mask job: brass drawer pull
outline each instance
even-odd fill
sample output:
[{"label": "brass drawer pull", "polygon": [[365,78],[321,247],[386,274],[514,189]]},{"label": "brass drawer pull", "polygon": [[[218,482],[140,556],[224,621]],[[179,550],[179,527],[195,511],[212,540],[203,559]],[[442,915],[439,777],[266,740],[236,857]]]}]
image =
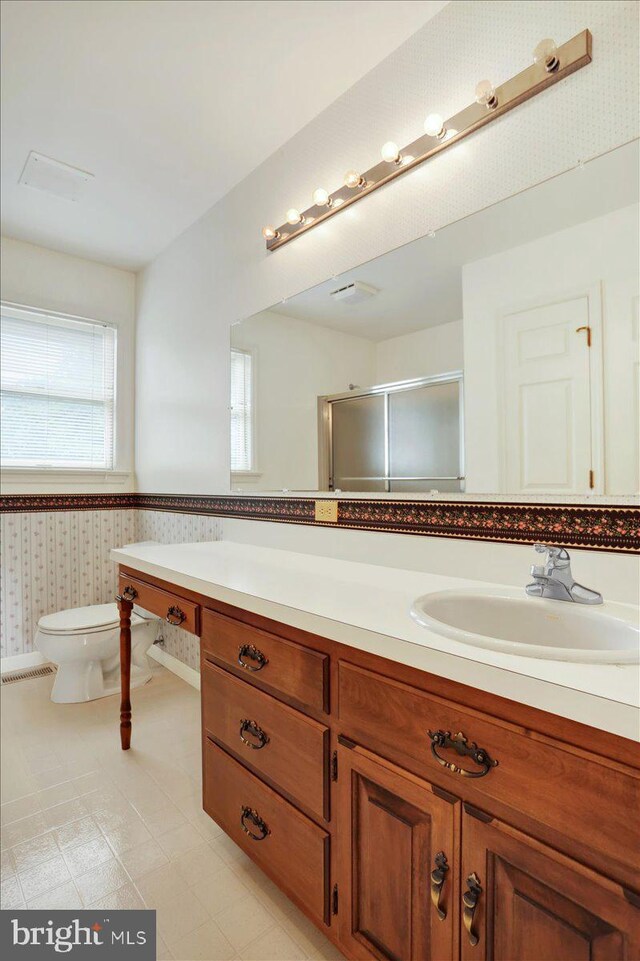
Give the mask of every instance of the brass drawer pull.
[{"label": "brass drawer pull", "polygon": [[169,606],[165,620],[170,624],[176,626],[180,625],[184,621],[186,620],[186,615],[178,606]]},{"label": "brass drawer pull", "polygon": [[116,600],[120,601],[121,600],[132,602],[138,595],[137,589],[130,585],[126,585],[121,594],[116,597]]},{"label": "brass drawer pull", "polygon": [[[430,731],[428,733],[431,743],[432,753],[440,765],[463,777],[475,778],[482,777],[489,773],[490,769],[498,765],[498,761],[492,760],[486,751],[478,747],[475,742],[468,742],[463,732],[458,732],[453,738],[449,731],[438,730],[434,732]],[[470,758],[482,768],[478,771],[473,771],[458,766],[441,757],[437,752],[437,748],[452,748],[461,756]]]},{"label": "brass drawer pull", "polygon": [[[241,667],[253,672],[257,672],[266,666],[268,662],[266,656],[253,645],[249,644],[245,644],[240,646],[238,654],[238,662]],[[248,658],[256,663],[254,664],[248,663],[242,658]]]},{"label": "brass drawer pull", "polygon": [[482,888],[478,876],[473,872],[467,879],[467,890],[463,895],[463,921],[471,946],[476,946],[479,942],[479,936],[474,932],[473,925],[475,914],[482,891]]},{"label": "brass drawer pull", "polygon": [[446,910],[441,907],[440,901],[447,874],[449,870],[449,866],[444,852],[440,851],[435,858],[435,867],[430,876],[431,886],[431,899],[440,920],[445,920],[447,915]]},{"label": "brass drawer pull", "polygon": [[[255,810],[247,806],[242,806],[241,811],[241,825],[244,832],[254,840],[258,841],[263,840],[271,833],[263,819],[258,814]],[[246,822],[250,822],[253,827],[258,829],[259,834],[254,833],[248,826]]]},{"label": "brass drawer pull", "polygon": [[[247,719],[242,719],[240,729],[240,738],[245,745],[251,749],[258,750],[264,748],[269,741],[269,737],[259,725],[255,721]],[[257,739],[258,743],[255,743],[244,735],[248,734]]]}]

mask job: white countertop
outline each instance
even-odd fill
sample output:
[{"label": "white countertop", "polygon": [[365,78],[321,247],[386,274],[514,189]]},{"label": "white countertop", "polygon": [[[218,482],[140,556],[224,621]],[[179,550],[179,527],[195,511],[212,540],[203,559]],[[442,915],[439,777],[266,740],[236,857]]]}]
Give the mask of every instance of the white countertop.
[{"label": "white countertop", "polygon": [[[487,589],[487,582],[386,567],[224,541],[177,545],[135,544],[110,551],[113,561],[207,596],[359,649],[635,740],[640,740],[640,670],[637,665],[598,665],[536,659],[471,647],[444,637],[415,623],[408,613],[413,601],[422,594],[449,589]],[[619,614],[624,610],[630,620],[638,619],[638,610],[631,605],[605,604],[599,610]]]}]

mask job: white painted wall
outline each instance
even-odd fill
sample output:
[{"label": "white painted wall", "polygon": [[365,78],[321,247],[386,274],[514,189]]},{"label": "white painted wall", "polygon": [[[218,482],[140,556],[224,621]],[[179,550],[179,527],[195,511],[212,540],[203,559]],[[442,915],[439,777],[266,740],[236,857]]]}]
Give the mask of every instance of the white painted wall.
[{"label": "white painted wall", "polygon": [[[529,545],[499,544],[464,539],[417,536],[379,532],[342,530],[223,518],[221,539],[397,568],[429,572],[521,587],[530,581],[530,565],[539,562],[539,557]],[[578,581],[603,593],[605,599],[637,604],[640,600],[640,557],[585,550],[571,550],[572,570]]]},{"label": "white painted wall", "polygon": [[133,432],[135,277],[133,273],[44,248],[10,238],[2,237],[2,299],[9,302],[103,321],[117,327],[117,397],[116,452],[114,472],[102,472],[92,477],[85,472],[4,471],[2,475],[3,493],[35,493],[125,491],[133,488]]},{"label": "white painted wall", "polygon": [[[594,350],[601,350],[604,388],[604,457],[606,473],[603,494],[627,495],[638,491],[638,467],[637,414],[639,217],[638,205],[631,206],[463,267],[466,455],[467,488],[477,493],[506,491],[502,460],[502,362],[499,331],[504,315],[551,300],[592,293],[594,311],[602,306],[602,344],[594,343]],[[622,411],[626,411],[629,417],[621,422]]]},{"label": "white painted wall", "polygon": [[378,342],[376,346],[376,383],[387,383],[407,379],[434,375],[462,369],[463,365],[463,337],[462,320],[427,328],[410,334]]},{"label": "white painted wall", "polygon": [[318,486],[318,429],[317,396],[348,390],[349,383],[368,386],[374,383],[376,345],[371,341],[270,311],[266,311],[233,328],[231,340],[234,347],[252,351],[255,365],[256,451],[259,476],[248,478],[234,473],[232,480],[233,490],[270,490],[287,488],[293,490],[315,490]]}]

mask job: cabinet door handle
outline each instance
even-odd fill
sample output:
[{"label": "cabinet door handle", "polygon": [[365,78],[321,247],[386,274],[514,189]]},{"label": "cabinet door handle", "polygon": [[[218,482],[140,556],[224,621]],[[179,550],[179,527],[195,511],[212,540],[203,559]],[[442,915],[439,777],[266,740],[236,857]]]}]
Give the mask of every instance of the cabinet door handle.
[{"label": "cabinet door handle", "polygon": [[[255,673],[265,667],[268,662],[266,656],[253,645],[249,644],[245,644],[240,646],[238,654],[238,662],[240,666]],[[243,658],[248,658],[256,663],[253,664],[247,663]]]},{"label": "cabinet door handle", "polygon": [[[241,811],[241,816],[240,820],[243,831],[254,840],[259,841],[264,840],[271,832],[264,821],[255,810],[247,806],[242,806]],[[259,833],[255,833],[247,826],[247,822],[253,827],[258,829]]]},{"label": "cabinet door handle", "polygon": [[440,901],[447,874],[449,870],[449,866],[444,852],[440,851],[435,857],[435,867],[430,876],[431,886],[431,899],[440,920],[445,920],[447,915],[446,910],[441,907]]},{"label": "cabinet door handle", "polygon": [[[247,719],[242,719],[240,727],[240,738],[245,745],[250,748],[256,750],[262,749],[269,741],[269,737],[259,725],[255,721]],[[255,743],[244,735],[248,734],[257,739],[258,743]]]},{"label": "cabinet door handle", "polygon": [[[488,753],[474,742],[468,742],[463,732],[458,732],[453,738],[449,731],[438,730],[428,732],[431,743],[431,750],[438,763],[449,770],[463,777],[474,778],[482,777],[488,774],[492,768],[498,766],[498,761],[492,760]],[[461,767],[445,759],[438,754],[438,748],[452,748],[461,756],[469,758],[480,766],[481,770],[475,771]]]},{"label": "cabinet door handle", "polygon": [[186,620],[186,615],[178,606],[169,606],[165,620],[170,624],[176,626],[180,625],[184,621]]},{"label": "cabinet door handle", "polygon": [[471,946],[476,946],[479,942],[479,938],[473,929],[473,925],[475,914],[482,892],[482,888],[478,877],[474,872],[466,879],[467,889],[463,895],[463,921]]},{"label": "cabinet door handle", "polygon": [[121,594],[117,596],[116,600],[123,600],[131,602],[137,597],[138,593],[136,589],[130,585],[126,585]]}]

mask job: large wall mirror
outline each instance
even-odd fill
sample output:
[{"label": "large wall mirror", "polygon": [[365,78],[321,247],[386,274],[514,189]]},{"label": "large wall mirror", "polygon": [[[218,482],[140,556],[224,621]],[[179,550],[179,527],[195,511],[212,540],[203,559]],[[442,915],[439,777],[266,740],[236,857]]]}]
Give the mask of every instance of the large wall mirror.
[{"label": "large wall mirror", "polygon": [[231,327],[231,490],[236,491],[333,491],[384,494],[496,494],[513,497],[628,495],[639,491],[639,239],[638,142],[633,142],[322,284]]}]

